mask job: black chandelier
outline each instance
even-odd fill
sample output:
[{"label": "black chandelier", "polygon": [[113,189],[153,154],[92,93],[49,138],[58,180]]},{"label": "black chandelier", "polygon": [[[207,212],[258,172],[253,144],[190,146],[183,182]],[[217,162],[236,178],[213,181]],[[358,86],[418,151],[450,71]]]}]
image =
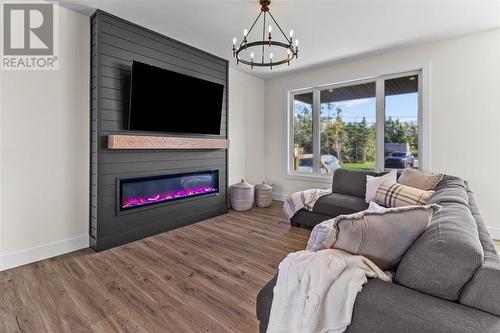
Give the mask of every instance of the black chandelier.
[{"label": "black chandelier", "polygon": [[[236,58],[237,64],[242,63],[248,65],[253,69],[254,66],[263,67],[271,67],[286,64],[290,65],[290,61],[294,58],[298,58],[298,40],[293,40],[293,30],[290,31],[289,36],[286,35],[271,13],[269,7],[271,0],[260,0],[261,10],[259,14],[249,29],[244,29],[242,42],[237,47],[237,39],[233,37],[233,57]],[[247,38],[261,16],[263,16],[262,40],[252,41],[248,41]],[[282,41],[273,40],[272,35],[272,25],[268,26],[267,39],[266,36],[266,17],[268,14],[283,36],[286,42]],[[283,48],[287,50],[286,58],[275,60],[272,52],[268,52],[268,59],[266,59],[266,47],[270,48],[275,47]],[[257,48],[261,46],[261,54],[260,61],[255,61],[254,52],[250,52],[250,58],[245,58],[240,55],[240,52],[253,48]]]}]

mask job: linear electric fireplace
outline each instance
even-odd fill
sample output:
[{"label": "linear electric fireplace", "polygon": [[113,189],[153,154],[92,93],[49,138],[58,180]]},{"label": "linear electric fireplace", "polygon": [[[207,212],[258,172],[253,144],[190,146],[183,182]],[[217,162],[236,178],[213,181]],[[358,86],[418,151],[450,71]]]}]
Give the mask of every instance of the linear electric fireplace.
[{"label": "linear electric fireplace", "polygon": [[193,197],[219,193],[219,170],[211,170],[209,171],[173,174],[148,177],[120,179],[118,185],[119,189],[119,210],[123,211],[156,204]]}]

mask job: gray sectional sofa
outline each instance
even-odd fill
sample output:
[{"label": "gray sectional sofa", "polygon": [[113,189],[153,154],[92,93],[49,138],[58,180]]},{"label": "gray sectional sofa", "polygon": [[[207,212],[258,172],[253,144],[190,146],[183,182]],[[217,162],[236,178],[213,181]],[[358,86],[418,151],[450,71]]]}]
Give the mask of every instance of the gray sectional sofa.
[{"label": "gray sectional sofa", "polygon": [[[455,333],[500,332],[500,260],[479,210],[472,192],[465,181],[457,177],[445,175],[428,202],[441,205],[442,209],[434,215],[430,225],[406,252],[395,272],[393,284],[371,278],[358,295],[353,312],[352,322],[346,331],[350,333],[373,332],[424,332]],[[333,193],[318,200],[312,212],[303,210],[298,212],[292,219],[292,224],[311,227],[322,221],[340,214],[347,214],[366,209],[367,205],[364,201],[366,174],[377,175],[372,172],[359,172],[340,169],[335,172],[332,183]],[[272,290],[276,282],[276,275],[260,292],[257,297],[257,316],[260,322],[260,332],[266,331],[273,294]]]}]

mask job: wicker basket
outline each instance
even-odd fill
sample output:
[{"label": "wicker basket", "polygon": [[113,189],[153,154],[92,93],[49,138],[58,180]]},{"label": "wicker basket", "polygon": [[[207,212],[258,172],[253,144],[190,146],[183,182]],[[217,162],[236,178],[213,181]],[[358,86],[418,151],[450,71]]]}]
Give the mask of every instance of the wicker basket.
[{"label": "wicker basket", "polygon": [[256,206],[259,207],[267,207],[271,205],[272,201],[272,193],[273,189],[272,186],[264,183],[255,186]]},{"label": "wicker basket", "polygon": [[254,201],[254,186],[247,183],[242,179],[240,183],[235,184],[231,186],[230,191],[230,196],[231,206],[234,210],[239,211],[244,211],[252,208]]}]

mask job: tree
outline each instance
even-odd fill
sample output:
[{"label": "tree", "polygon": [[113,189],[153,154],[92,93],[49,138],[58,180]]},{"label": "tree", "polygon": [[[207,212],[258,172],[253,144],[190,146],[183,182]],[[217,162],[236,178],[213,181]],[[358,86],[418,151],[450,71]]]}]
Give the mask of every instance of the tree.
[{"label": "tree", "polygon": [[[361,121],[355,121],[346,123],[342,119],[342,109],[337,107],[335,119],[329,116],[323,117],[321,121],[323,126],[320,134],[320,155],[335,155],[341,164],[348,163],[363,163],[374,162],[376,158],[376,123],[368,123],[364,116]],[[385,123],[385,143],[408,143],[413,154],[417,154],[418,150],[418,124],[414,122],[402,122],[398,119],[394,119],[390,116]],[[302,148],[304,154],[309,154],[313,152],[313,132],[312,111],[310,107],[303,106],[295,112],[294,121],[294,140],[296,147]],[[333,108],[335,104],[331,103],[328,107]]]},{"label": "tree", "polygon": [[394,120],[391,116],[385,122],[385,142],[388,143],[400,143],[407,142],[406,138],[405,131],[403,124],[401,123],[399,119]]},{"label": "tree", "polygon": [[374,161],[375,157],[375,125],[367,122],[366,117],[359,122],[353,122],[345,123],[342,119],[342,109],[336,108],[337,115],[333,123],[327,116],[327,122],[321,133],[321,154],[335,155],[338,159],[340,163],[365,163],[369,161]]},{"label": "tree", "polygon": [[337,113],[336,120],[334,125],[335,131],[335,149],[337,158],[340,164],[342,164],[342,141],[341,139],[343,124],[341,116],[342,110],[341,108],[337,107],[336,109]]},{"label": "tree", "polygon": [[385,143],[409,143],[410,149],[414,154],[418,154],[418,124],[412,121],[410,122],[402,122],[398,119],[394,120],[391,116],[385,121]]},{"label": "tree", "polygon": [[304,153],[312,153],[313,147],[312,114],[311,110],[304,105],[299,111],[295,113],[294,126],[294,140],[295,146],[299,148],[303,148]]},{"label": "tree", "polygon": [[362,120],[358,125],[358,140],[357,140],[361,147],[362,151],[362,163],[366,163],[367,159],[368,149],[369,133],[367,124],[366,119],[364,116]]}]

